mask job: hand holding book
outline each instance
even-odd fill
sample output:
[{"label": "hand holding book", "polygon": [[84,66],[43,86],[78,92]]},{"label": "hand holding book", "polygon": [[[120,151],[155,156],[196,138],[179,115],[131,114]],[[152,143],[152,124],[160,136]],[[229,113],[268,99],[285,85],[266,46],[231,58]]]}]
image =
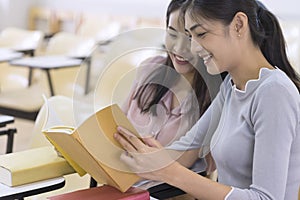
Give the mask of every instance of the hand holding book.
[{"label": "hand holding book", "polygon": [[107,184],[117,188],[124,192],[131,186],[140,179],[136,174],[134,174],[126,164],[120,160],[120,156],[124,151],[121,145],[115,140],[113,135],[117,132],[117,126],[121,126],[125,127],[133,133],[138,135],[134,128],[118,105],[114,104],[98,111],[87,119],[80,125],[74,129],[71,127],[53,127],[43,131],[46,136],[49,140],[66,159],[77,172],[82,175],[86,172],[88,173],[99,183]]},{"label": "hand holding book", "polygon": [[160,181],[159,176],[152,178],[154,177],[149,178],[145,173],[149,173],[160,170],[164,168],[174,162],[169,153],[158,141],[153,138],[144,138],[143,141],[137,137],[130,131],[123,127],[118,127],[118,133],[114,135],[116,140],[123,146],[126,152],[122,154],[121,159],[123,161],[130,166],[131,170],[147,179],[156,180]]}]

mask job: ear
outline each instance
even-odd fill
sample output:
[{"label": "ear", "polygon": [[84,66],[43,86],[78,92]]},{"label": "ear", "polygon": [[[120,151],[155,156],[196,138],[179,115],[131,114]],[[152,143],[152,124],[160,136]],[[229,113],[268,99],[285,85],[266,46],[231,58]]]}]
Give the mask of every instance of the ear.
[{"label": "ear", "polygon": [[231,23],[232,28],[234,35],[235,33],[237,37],[241,37],[245,35],[248,29],[248,18],[246,14],[242,12],[237,12],[234,17]]}]

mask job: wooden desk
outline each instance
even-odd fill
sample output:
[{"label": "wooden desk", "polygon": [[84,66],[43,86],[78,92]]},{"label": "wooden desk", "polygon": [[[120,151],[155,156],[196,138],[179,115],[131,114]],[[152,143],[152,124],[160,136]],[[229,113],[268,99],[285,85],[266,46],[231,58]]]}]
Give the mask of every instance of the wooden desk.
[{"label": "wooden desk", "polygon": [[65,183],[65,179],[62,177],[58,177],[60,178],[57,178],[41,181],[36,182],[19,186],[11,187],[5,185],[0,183],[0,200],[8,200],[17,199],[21,200],[28,196],[36,195],[42,193],[51,191],[64,187]]},{"label": "wooden desk", "polygon": [[14,128],[4,129],[3,128],[8,124],[13,123],[14,121],[14,117],[6,115],[0,115],[0,128],[1,128],[4,130],[0,130],[0,136],[3,135],[7,135],[7,142],[6,153],[11,153],[13,149],[14,134],[18,131]]},{"label": "wooden desk", "polygon": [[14,122],[14,117],[6,115],[0,115],[0,127],[5,127],[6,125]]},{"label": "wooden desk", "polygon": [[15,59],[20,58],[23,56],[23,53],[13,51],[13,50],[8,49],[4,48],[0,48],[0,63],[3,62],[7,62]]},{"label": "wooden desk", "polygon": [[[59,69],[71,67],[77,67],[81,65],[83,61],[82,59],[78,59],[72,58],[65,56],[39,56],[37,57],[29,57],[11,61],[10,64],[16,66],[29,67],[27,68],[33,69],[35,68],[44,70],[46,72],[51,96],[54,96],[55,94],[51,77],[50,72],[50,70],[57,69]],[[31,84],[32,74],[29,75],[29,81],[28,79],[29,87]],[[86,81],[88,81],[88,76]]]}]

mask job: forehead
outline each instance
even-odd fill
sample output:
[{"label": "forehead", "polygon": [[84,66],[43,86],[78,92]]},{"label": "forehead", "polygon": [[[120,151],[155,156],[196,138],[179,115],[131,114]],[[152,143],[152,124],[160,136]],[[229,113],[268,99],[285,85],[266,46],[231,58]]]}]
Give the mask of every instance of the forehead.
[{"label": "forehead", "polygon": [[180,22],[180,16],[181,18],[180,11],[181,10],[177,10],[175,11],[170,13],[169,23],[168,26],[170,26],[178,30],[182,30],[184,29],[184,25]]},{"label": "forehead", "polygon": [[204,24],[206,24],[205,20],[199,16],[196,20],[194,17],[193,17],[187,12],[186,12],[184,17],[185,21],[185,29],[189,31],[192,29],[190,28],[196,27],[194,26],[200,27],[196,25],[200,25],[201,28]]},{"label": "forehead", "polygon": [[199,28],[206,29],[219,29],[224,26],[223,25],[221,22],[214,20],[209,20],[205,18],[200,16],[194,17],[192,17],[189,13],[185,13],[184,19],[185,23],[185,29],[189,31],[192,31]]}]

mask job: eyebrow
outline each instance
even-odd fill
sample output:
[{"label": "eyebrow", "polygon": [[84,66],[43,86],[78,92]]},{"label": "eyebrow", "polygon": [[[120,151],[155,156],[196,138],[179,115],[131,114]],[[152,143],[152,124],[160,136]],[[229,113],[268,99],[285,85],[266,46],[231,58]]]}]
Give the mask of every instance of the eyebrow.
[{"label": "eyebrow", "polygon": [[168,26],[168,28],[177,32],[177,30],[171,26]]},{"label": "eyebrow", "polygon": [[189,28],[190,31],[194,31],[197,27],[202,27],[202,28],[204,27],[200,24],[196,24]]}]

